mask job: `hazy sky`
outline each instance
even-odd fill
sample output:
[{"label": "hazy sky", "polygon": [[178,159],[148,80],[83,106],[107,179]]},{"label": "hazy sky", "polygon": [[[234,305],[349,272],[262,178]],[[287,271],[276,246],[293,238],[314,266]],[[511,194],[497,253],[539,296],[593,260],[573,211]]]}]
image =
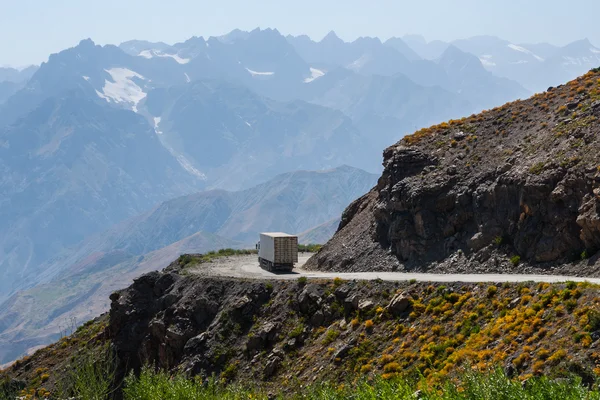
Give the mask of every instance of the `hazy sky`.
[{"label": "hazy sky", "polygon": [[586,37],[600,46],[600,30],[598,24],[600,0],[579,0],[571,2],[563,0],[299,0],[55,0],[0,0],[0,65],[8,64],[18,66],[45,61],[49,54],[77,44],[81,39],[90,37],[99,44],[116,43],[131,39],[142,39],[172,43],[194,36],[220,35],[233,29],[276,28],[285,34],[307,34],[317,40],[333,29],[345,40],[351,40],[359,36],[378,36],[382,39],[412,33],[422,33],[428,40],[435,39],[449,40],[483,34],[496,35],[515,42],[534,42],[545,41],[560,44]]}]

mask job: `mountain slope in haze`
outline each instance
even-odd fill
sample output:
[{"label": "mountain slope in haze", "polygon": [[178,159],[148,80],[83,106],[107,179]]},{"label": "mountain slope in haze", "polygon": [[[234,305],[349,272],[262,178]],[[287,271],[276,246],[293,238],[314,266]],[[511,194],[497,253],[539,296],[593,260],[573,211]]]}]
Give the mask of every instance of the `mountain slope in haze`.
[{"label": "mountain slope in haze", "polygon": [[384,151],[384,172],[376,187],[348,207],[342,216],[339,230],[323,249],[308,262],[307,268],[337,270],[411,270],[466,273],[483,272],[543,273],[592,276],[600,275],[600,190],[598,186],[600,141],[597,134],[600,127],[600,69],[596,69],[575,80],[523,101],[514,102],[480,114],[420,130]]},{"label": "mountain slope in haze", "polygon": [[523,98],[528,96],[529,92],[517,83],[506,78],[497,77],[487,70],[484,67],[479,59],[471,54],[463,52],[451,44],[436,62],[454,79],[454,84],[455,91],[460,92],[461,96],[476,104],[483,109],[490,108],[503,103],[510,99]]},{"label": "mountain slope in haze", "polygon": [[109,107],[99,99],[94,100],[81,93],[71,93],[67,97],[49,99],[14,125],[0,129],[0,205],[0,243],[2,280],[0,284],[0,297],[35,282],[41,262],[82,240],[89,234],[105,229],[113,224],[138,213],[165,199],[194,191],[200,184],[172,158],[143,118],[131,112]]},{"label": "mountain slope in haze", "polygon": [[555,46],[547,43],[529,44],[517,44],[492,36],[478,36],[467,39],[455,41],[451,44],[464,51],[477,56],[488,70],[499,76],[505,77],[518,82],[531,91],[538,92],[572,79],[597,66],[600,62],[600,49],[596,47],[587,39],[576,41],[562,47]]},{"label": "mountain slope in haze", "polygon": [[[415,128],[448,119],[475,112],[476,108],[473,104],[456,94],[438,87],[424,87],[416,84],[401,74],[392,77],[380,76],[364,76],[341,68],[331,71],[317,81],[310,84],[310,90],[306,94],[307,100],[329,108],[336,108],[352,118],[354,123],[372,143],[375,148],[385,147],[402,137],[404,133],[412,132]],[[377,131],[377,136],[371,133]]]},{"label": "mountain slope in haze", "polygon": [[0,82],[5,82],[20,83],[25,82],[31,78],[38,68],[37,66],[31,66],[24,68],[19,70],[19,69],[12,68],[0,67]]},{"label": "mountain slope in haze", "polygon": [[107,309],[107,296],[114,290],[125,287],[131,279],[143,273],[163,267],[183,253],[199,253],[226,247],[253,247],[260,231],[283,231],[298,233],[317,227],[307,237],[321,241],[327,240],[333,229],[332,221],[338,218],[344,207],[375,183],[376,176],[354,168],[341,167],[333,170],[320,172],[302,171],[281,175],[268,182],[242,192],[209,191],[179,198],[164,203],[151,211],[120,224],[56,258],[52,263],[41,267],[47,280],[42,284],[14,295],[0,306],[0,362],[10,361],[31,347],[52,342],[59,333],[60,327],[75,318],[78,324]]},{"label": "mountain slope in haze", "polygon": [[[500,78],[487,72],[476,57],[465,61],[470,56],[453,49],[445,48],[435,60],[421,59],[401,38],[393,38],[383,43],[377,38],[360,38],[350,43],[345,43],[332,32],[319,42],[315,42],[304,36],[295,37],[291,36],[286,37],[298,53],[312,65],[323,65],[327,71],[344,68],[362,75],[372,76],[376,75],[393,76],[403,75],[418,85],[426,87],[440,87],[461,96],[463,100],[471,102],[477,111],[528,95],[528,91],[515,82]],[[448,67],[452,64],[463,66],[469,63],[468,74],[464,69]]]},{"label": "mountain slope in haze", "polygon": [[141,256],[129,257],[125,254],[114,253],[106,256],[92,255],[85,264],[75,266],[53,281],[15,294],[3,304],[0,313],[0,362],[4,363],[12,361],[38,346],[47,344],[59,339],[64,333],[73,330],[84,322],[108,310],[110,303],[110,294],[129,285],[134,279],[145,273],[162,269],[181,254],[202,253],[215,249],[239,247],[239,243],[211,234],[199,232],[165,248]]},{"label": "mountain slope in haze", "polygon": [[327,242],[336,232],[340,222],[340,218],[338,217],[324,223],[318,226],[298,234],[298,240],[300,244],[323,244]]},{"label": "mountain slope in haze", "polygon": [[440,40],[427,41],[423,36],[419,35],[406,35],[401,38],[404,43],[405,43],[422,58],[428,60],[434,60],[440,57],[449,45],[448,43]]},{"label": "mountain slope in haze", "polygon": [[190,163],[207,178],[207,184],[213,187],[236,189],[251,186],[257,182],[266,181],[278,173],[300,169],[325,169],[347,164],[372,170],[379,155],[371,140],[356,129],[351,120],[339,111],[299,101],[284,103],[261,97],[243,87],[220,81],[194,81],[185,86],[149,92],[146,107],[157,123],[156,128],[163,143],[178,154],[183,154]]}]

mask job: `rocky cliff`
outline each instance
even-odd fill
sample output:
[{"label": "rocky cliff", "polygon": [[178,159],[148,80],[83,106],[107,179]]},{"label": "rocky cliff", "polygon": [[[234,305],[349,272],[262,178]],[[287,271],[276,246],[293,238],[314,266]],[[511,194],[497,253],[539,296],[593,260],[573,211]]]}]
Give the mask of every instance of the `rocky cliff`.
[{"label": "rocky cliff", "polygon": [[567,273],[586,275],[598,275],[597,252],[600,248],[600,125],[600,73],[595,70],[578,79],[523,101],[518,101],[460,120],[454,120],[416,132],[384,151],[384,171],[375,188],[346,209],[335,237],[308,263],[307,268],[329,270],[418,270],[466,272],[473,271],[503,272],[507,271]]}]

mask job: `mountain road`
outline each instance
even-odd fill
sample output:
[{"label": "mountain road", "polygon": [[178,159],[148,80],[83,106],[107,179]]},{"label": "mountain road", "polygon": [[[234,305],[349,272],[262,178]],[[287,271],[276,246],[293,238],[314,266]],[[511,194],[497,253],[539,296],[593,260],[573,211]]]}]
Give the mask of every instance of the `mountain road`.
[{"label": "mountain road", "polygon": [[256,255],[233,256],[220,258],[208,263],[201,264],[191,268],[187,272],[205,276],[217,276],[252,279],[296,279],[303,277],[310,279],[329,279],[340,278],[346,280],[375,280],[380,279],[386,281],[407,281],[414,280],[424,282],[463,282],[467,283],[490,282],[498,283],[509,282],[526,282],[530,281],[554,283],[571,281],[578,282],[588,282],[600,285],[600,278],[592,278],[565,276],[549,275],[505,274],[440,274],[393,272],[348,272],[350,273],[307,271],[301,268],[313,254],[307,253],[299,254],[299,261],[293,271],[289,273],[272,273],[260,268]]}]

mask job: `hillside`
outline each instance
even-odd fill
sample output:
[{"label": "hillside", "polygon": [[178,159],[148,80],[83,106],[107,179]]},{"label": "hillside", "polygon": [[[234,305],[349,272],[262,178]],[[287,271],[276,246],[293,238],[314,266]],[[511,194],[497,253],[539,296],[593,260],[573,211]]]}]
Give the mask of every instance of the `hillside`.
[{"label": "hillside", "polygon": [[3,256],[0,260],[1,279],[0,286],[0,299],[5,299],[11,292],[36,283],[40,264],[90,235],[108,228],[112,225],[146,210],[161,201],[196,191],[202,182],[189,174],[161,144],[154,131],[142,117],[131,112],[114,108],[86,96],[84,92],[76,91],[64,96],[45,100],[36,108],[14,124],[0,128],[0,205],[0,252]]},{"label": "hillside", "polygon": [[0,363],[9,362],[36,346],[48,344],[57,339],[66,326],[78,325],[108,309],[108,294],[126,286],[136,277],[144,273],[161,269],[183,253],[198,253],[225,248],[253,248],[259,232],[279,230],[295,233],[308,231],[302,240],[310,239],[311,243],[323,243],[329,239],[338,223],[330,224],[338,219],[344,207],[371,187],[376,181],[376,176],[354,168],[345,166],[327,171],[300,171],[281,175],[265,183],[243,191],[229,192],[219,190],[203,192],[170,200],[141,215],[131,218],[56,255],[50,262],[38,266],[40,272],[36,278],[41,283],[25,290],[19,291],[0,305]]},{"label": "hillside", "polygon": [[342,217],[341,228],[327,245],[308,263],[307,268],[343,271],[386,270],[462,271],[568,273],[590,276],[599,274],[596,252],[600,249],[598,180],[600,175],[597,156],[600,146],[597,134],[600,127],[600,72],[595,69],[582,77],[524,101],[517,101],[470,117],[452,121],[418,131],[384,151],[384,172],[373,190],[347,208]]},{"label": "hillside", "polygon": [[[411,382],[419,379],[421,388],[445,390],[449,378],[452,388],[468,369],[490,376],[490,370],[501,366],[506,376],[530,383],[533,377],[542,375],[563,380],[575,374],[579,381],[567,380],[570,385],[591,385],[598,374],[596,345],[600,336],[596,287],[584,283],[542,284],[437,284],[405,282],[356,281],[248,280],[202,278],[185,273],[186,267],[195,264],[194,258],[186,257],[175,262],[163,273],[156,272],[139,277],[129,288],[112,294],[110,313],[86,324],[74,334],[19,361],[2,373],[4,389],[12,387],[49,391],[54,394],[71,387],[81,368],[93,361],[103,371],[115,371],[115,382],[146,365],[168,372],[173,382],[176,373],[194,377],[201,382],[214,375],[222,384],[231,383],[256,391],[291,396],[313,384],[326,383],[324,388],[355,388],[358,383],[406,378]],[[112,356],[106,356],[106,348],[113,348]]]}]

